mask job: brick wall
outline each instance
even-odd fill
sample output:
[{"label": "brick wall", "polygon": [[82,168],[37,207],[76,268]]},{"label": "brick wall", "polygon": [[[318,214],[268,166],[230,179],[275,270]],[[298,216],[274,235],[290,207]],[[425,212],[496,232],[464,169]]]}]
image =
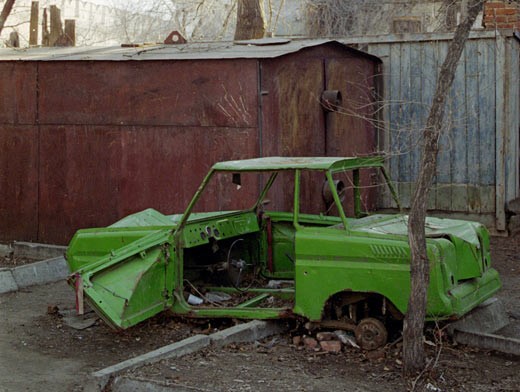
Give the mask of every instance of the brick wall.
[{"label": "brick wall", "polygon": [[520,3],[517,1],[488,1],[484,7],[484,27],[487,29],[513,29],[520,30]]}]

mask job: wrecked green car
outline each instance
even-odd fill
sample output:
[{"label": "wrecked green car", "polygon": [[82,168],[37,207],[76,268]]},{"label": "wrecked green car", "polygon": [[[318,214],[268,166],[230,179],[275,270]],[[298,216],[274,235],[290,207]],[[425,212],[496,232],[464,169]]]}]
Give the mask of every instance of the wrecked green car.
[{"label": "wrecked green car", "polygon": [[[188,317],[229,317],[245,319],[266,319],[302,316],[312,326],[354,331],[359,344],[368,350],[386,344],[387,326],[400,321],[406,311],[410,288],[410,252],[407,235],[407,215],[371,214],[382,194],[398,199],[385,172],[383,157],[347,158],[292,158],[268,157],[216,163],[210,170],[182,215],[165,215],[150,209],[128,216],[108,227],[79,230],[72,239],[67,252],[67,260],[71,273],[68,283],[75,288],[80,311],[85,300],[107,323],[116,328],[128,328],[164,310]],[[428,294],[427,316],[430,321],[461,317],[494,294],[501,286],[497,271],[491,267],[488,232],[482,224],[468,221],[428,218],[426,225],[427,245],[431,276]]]}]

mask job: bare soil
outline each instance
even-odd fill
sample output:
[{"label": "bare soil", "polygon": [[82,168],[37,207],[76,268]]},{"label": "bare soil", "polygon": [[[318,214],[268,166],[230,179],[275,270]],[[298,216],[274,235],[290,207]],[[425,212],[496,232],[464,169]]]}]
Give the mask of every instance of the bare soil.
[{"label": "bare soil", "polygon": [[[128,373],[129,378],[152,380],[158,384],[175,386],[185,390],[202,391],[257,391],[261,392],[284,391],[401,391],[405,390],[428,391],[520,391],[520,358],[498,353],[453,344],[443,331],[432,325],[426,334],[430,365],[424,373],[413,379],[402,378],[401,342],[394,342],[381,351],[364,352],[352,347],[344,347],[341,354],[318,352],[294,345],[290,335],[300,335],[303,329],[296,329],[289,335],[253,344],[233,345],[217,350],[210,348],[179,359],[162,361]],[[492,258],[494,266],[501,273],[503,288],[499,294],[513,320],[520,319],[520,233],[512,238],[492,238]]]},{"label": "bare soil", "polygon": [[[152,379],[161,384],[181,386],[187,390],[202,391],[402,391],[408,389],[431,391],[519,391],[520,358],[451,344],[446,336],[433,329],[427,334],[430,366],[419,379],[405,380],[401,377],[400,342],[376,352],[363,352],[348,346],[338,355],[312,351],[292,345],[292,336],[301,334],[302,330],[296,327],[290,334],[254,344],[233,345],[220,349],[208,349],[180,359],[161,362],[130,373],[130,377]],[[170,317],[165,313],[126,331],[118,332],[112,330],[99,320],[92,326],[81,331],[69,326],[62,315],[74,307],[74,293],[63,281],[55,284],[33,287],[29,290],[0,295],[0,391],[82,391],[86,377],[91,372],[198,333],[210,333],[217,329],[232,325],[232,321],[202,321],[198,323]],[[510,238],[492,238],[493,264],[501,274],[504,287],[498,295],[504,302],[511,316],[520,319],[520,234]]]},{"label": "bare soil", "polygon": [[98,318],[91,327],[81,330],[70,327],[63,316],[73,313],[75,306],[74,291],[64,282],[32,287],[26,290],[0,295],[0,392],[9,391],[82,391],[86,375],[92,372],[183,339],[197,333],[211,333],[219,329],[229,327],[233,322],[216,320],[197,322],[169,317],[167,313],[163,313],[133,328],[123,331],[114,331]]},{"label": "bare soil", "polygon": [[337,355],[295,348],[285,336],[271,347],[269,340],[261,344],[232,345],[220,350],[207,349],[177,360],[168,360],[141,368],[128,374],[129,378],[153,380],[159,384],[174,386],[196,391],[257,391],[261,392],[284,391],[401,391],[414,389],[418,391],[519,391],[518,374],[520,370],[520,360],[497,354],[460,347],[453,347],[445,342],[430,351],[431,369],[418,379],[403,380],[399,348],[387,348],[379,352],[362,353],[352,347]]}]

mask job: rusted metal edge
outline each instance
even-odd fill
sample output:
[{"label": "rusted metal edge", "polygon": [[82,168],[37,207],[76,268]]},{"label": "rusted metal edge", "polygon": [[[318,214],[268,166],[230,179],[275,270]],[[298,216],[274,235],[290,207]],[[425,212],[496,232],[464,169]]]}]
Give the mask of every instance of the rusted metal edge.
[{"label": "rusted metal edge", "polygon": [[480,348],[494,350],[509,354],[520,355],[520,339],[513,338],[487,333],[479,333],[455,330],[454,332],[453,339],[458,343]]}]

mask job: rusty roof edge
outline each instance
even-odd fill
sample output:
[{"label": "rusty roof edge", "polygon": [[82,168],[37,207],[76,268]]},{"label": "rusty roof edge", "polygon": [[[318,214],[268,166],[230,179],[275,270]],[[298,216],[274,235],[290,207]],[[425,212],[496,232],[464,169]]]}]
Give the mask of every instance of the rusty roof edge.
[{"label": "rusty roof edge", "polygon": [[199,42],[177,45],[169,45],[161,44],[136,47],[125,47],[117,46],[88,48],[84,47],[64,48],[39,48],[17,49],[10,48],[0,49],[0,61],[132,61],[155,60],[201,60],[251,58],[274,58],[297,52],[308,48],[326,44],[340,45],[344,49],[356,53],[361,56],[369,58],[374,61],[381,62],[379,58],[333,39],[287,39],[282,42],[278,41],[270,45],[266,44],[267,40],[263,39],[261,44],[255,44],[255,40],[250,43],[242,41],[237,44],[231,41],[211,42]]}]

